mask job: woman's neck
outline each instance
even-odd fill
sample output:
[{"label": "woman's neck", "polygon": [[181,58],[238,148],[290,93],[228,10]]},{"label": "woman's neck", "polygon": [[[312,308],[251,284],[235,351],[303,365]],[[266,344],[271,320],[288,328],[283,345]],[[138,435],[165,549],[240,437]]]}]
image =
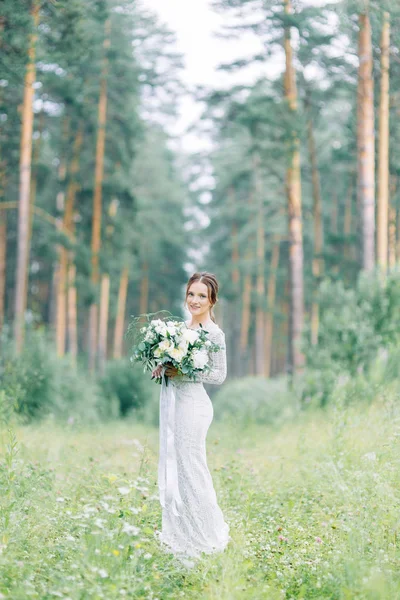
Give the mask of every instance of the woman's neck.
[{"label": "woman's neck", "polygon": [[193,315],[192,314],[191,319],[189,322],[189,326],[193,327],[194,326],[204,325],[207,324],[212,321],[210,314],[209,313],[205,315],[198,317],[198,318]]}]

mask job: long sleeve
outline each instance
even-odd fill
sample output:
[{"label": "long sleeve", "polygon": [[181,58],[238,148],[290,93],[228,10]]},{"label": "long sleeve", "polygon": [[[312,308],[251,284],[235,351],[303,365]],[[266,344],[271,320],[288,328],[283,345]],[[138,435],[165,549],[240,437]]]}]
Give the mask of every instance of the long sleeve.
[{"label": "long sleeve", "polygon": [[195,375],[195,379],[182,375],[176,376],[176,381],[199,382],[209,384],[222,384],[226,378],[227,374],[227,363],[226,354],[225,335],[222,330],[218,329],[217,331],[213,331],[209,333],[209,339],[219,345],[221,349],[216,352],[209,352],[209,363],[211,368],[208,372],[202,373],[198,373]]}]

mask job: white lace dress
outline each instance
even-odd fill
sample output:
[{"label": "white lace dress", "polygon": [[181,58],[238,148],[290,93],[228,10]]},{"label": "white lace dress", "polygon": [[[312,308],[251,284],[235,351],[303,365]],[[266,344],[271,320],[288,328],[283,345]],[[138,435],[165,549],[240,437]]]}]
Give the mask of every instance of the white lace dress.
[{"label": "white lace dress", "polygon": [[[179,556],[200,557],[202,552],[209,554],[223,551],[230,540],[229,529],[218,503],[206,457],[206,438],[209,427],[213,419],[213,405],[202,383],[220,384],[225,380],[227,371],[226,360],[225,335],[218,325],[213,323],[204,327],[209,333],[209,338],[221,347],[219,352],[209,352],[211,369],[210,373],[198,375],[196,382],[184,376],[176,376],[168,381],[173,384],[169,393],[173,393],[173,413],[169,419],[169,435],[165,434],[162,440],[160,408],[160,444],[159,477],[160,498],[162,506],[162,530],[156,534],[167,551]],[[169,462],[169,467],[164,466]]]}]

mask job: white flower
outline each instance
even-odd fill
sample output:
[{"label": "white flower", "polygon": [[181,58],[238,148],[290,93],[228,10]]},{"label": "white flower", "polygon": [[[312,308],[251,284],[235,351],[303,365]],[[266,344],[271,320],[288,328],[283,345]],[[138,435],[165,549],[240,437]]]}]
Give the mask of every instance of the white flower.
[{"label": "white flower", "polygon": [[154,341],[155,339],[155,332],[150,329],[149,329],[146,334],[144,339],[145,339],[146,342],[150,342],[150,343]]},{"label": "white flower", "polygon": [[180,339],[176,341],[178,341],[178,346],[184,353],[186,355],[188,348],[188,341],[185,340],[181,338]]},{"label": "white flower", "polygon": [[105,578],[109,577],[108,576],[108,572],[104,569],[99,569],[98,574],[99,572],[100,577]]},{"label": "white flower", "polygon": [[174,345],[170,340],[166,339],[159,343],[158,348],[163,352],[169,352],[173,347],[174,349]]},{"label": "white flower", "polygon": [[183,339],[189,343],[193,343],[197,341],[199,337],[199,335],[196,330],[188,328],[182,334]]},{"label": "white flower", "polygon": [[152,558],[152,554],[151,553],[147,553],[143,555],[143,558],[146,560],[150,560],[148,559]]},{"label": "white flower", "polygon": [[210,347],[212,344],[210,340],[208,340],[205,342],[205,346],[207,347]]},{"label": "white flower", "polygon": [[118,487],[118,491],[119,491],[121,495],[125,495],[129,494],[130,490],[130,488],[128,487]]},{"label": "white flower", "polygon": [[183,350],[180,348],[172,348],[172,349],[168,351],[169,356],[178,362],[181,362],[185,354]]},{"label": "white flower", "polygon": [[161,323],[155,326],[155,332],[162,336],[165,337],[167,333],[167,329],[166,325],[162,322],[159,322]]},{"label": "white flower", "polygon": [[376,459],[376,453],[374,452],[368,452],[370,453],[366,453],[363,457],[364,458],[371,461],[375,461]]},{"label": "white flower", "polygon": [[166,324],[167,331],[171,336],[175,336],[177,332],[177,328],[175,323],[172,321],[168,321]]},{"label": "white flower", "polygon": [[209,359],[208,356],[207,351],[204,349],[196,349],[193,351],[192,358],[194,367],[199,369],[203,369],[206,364],[208,364]]},{"label": "white flower", "polygon": [[135,536],[139,534],[139,528],[126,522],[124,522],[122,530],[123,533],[127,533],[129,535]]}]

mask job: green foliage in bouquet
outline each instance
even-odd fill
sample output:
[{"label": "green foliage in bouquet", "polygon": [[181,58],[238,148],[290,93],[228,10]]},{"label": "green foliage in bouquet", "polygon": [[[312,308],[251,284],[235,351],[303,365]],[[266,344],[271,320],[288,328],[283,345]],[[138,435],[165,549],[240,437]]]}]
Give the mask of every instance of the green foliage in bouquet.
[{"label": "green foliage in bouquet", "polygon": [[[195,381],[196,374],[210,371],[209,358],[209,352],[217,352],[221,347],[208,339],[208,333],[202,326],[195,330],[187,327],[186,323],[180,318],[174,316],[166,310],[155,313],[142,314],[132,320],[127,333],[133,340],[131,362],[143,364],[144,372],[151,371],[159,365],[172,365],[177,368],[179,374],[187,376]],[[159,377],[155,381],[160,384],[163,378]],[[165,378],[166,384],[169,378]]]}]

